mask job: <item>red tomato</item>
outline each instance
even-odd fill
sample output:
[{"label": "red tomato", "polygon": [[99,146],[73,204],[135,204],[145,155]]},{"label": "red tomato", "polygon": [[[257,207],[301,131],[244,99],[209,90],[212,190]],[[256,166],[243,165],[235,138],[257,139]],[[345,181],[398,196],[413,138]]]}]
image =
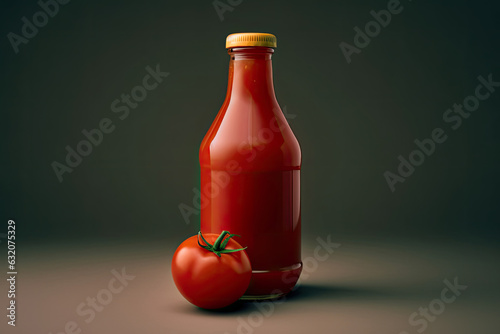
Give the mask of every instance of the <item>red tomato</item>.
[{"label": "red tomato", "polygon": [[193,236],[184,241],[177,249],[173,257],[171,268],[174,281],[181,294],[191,303],[201,308],[210,309],[222,308],[231,304],[238,300],[248,288],[251,276],[251,265],[248,256],[239,243],[232,239],[233,234],[225,231],[220,235],[209,233],[202,235]]}]

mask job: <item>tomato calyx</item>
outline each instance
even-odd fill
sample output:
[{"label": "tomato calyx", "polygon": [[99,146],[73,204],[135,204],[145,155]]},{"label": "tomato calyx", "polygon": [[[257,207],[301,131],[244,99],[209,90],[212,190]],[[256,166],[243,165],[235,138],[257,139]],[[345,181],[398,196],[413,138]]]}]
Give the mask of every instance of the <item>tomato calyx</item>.
[{"label": "tomato calyx", "polygon": [[[221,254],[231,253],[244,250],[248,247],[236,249],[225,249],[230,238],[236,236],[240,237],[240,235],[232,234],[228,231],[224,231],[220,234],[216,240],[213,245],[206,241],[200,230],[198,233],[198,242],[199,246],[205,249],[215,253],[219,257],[221,257]],[[202,245],[200,242],[200,236],[203,241],[206,245]]]}]

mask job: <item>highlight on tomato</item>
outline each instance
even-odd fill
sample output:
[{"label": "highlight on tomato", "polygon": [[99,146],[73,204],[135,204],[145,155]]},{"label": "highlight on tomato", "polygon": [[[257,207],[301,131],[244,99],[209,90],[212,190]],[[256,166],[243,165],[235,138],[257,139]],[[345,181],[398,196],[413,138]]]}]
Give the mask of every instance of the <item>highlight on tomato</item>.
[{"label": "highlight on tomato", "polygon": [[178,291],[190,302],[199,307],[207,309],[214,309],[226,307],[235,302],[243,295],[248,288],[252,272],[249,257],[245,251],[246,247],[242,247],[233,237],[238,235],[224,231],[219,235],[213,233],[199,234],[187,239],[178,247],[173,257],[171,268],[173,278]]}]

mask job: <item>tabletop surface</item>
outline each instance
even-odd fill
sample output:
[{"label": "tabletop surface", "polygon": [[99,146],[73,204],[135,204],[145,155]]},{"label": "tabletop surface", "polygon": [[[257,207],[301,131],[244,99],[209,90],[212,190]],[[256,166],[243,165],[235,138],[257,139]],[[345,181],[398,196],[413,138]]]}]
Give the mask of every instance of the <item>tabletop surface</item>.
[{"label": "tabletop surface", "polygon": [[[318,333],[363,334],[464,333],[499,334],[500,272],[498,264],[499,248],[492,245],[474,245],[469,243],[335,240],[339,245],[332,253],[320,258],[315,257],[314,249],[321,244],[314,238],[306,238],[303,243],[304,270],[297,288],[284,299],[271,302],[242,302],[222,311],[206,311],[191,305],[177,292],[170,273],[170,263],[175,243],[166,244],[126,243],[109,245],[89,244],[77,244],[47,248],[32,247],[19,253],[17,283],[17,316],[15,329],[3,321],[1,333],[119,333],[123,334],[142,333],[304,333],[308,331]],[[4,280],[2,290],[7,287]]]}]

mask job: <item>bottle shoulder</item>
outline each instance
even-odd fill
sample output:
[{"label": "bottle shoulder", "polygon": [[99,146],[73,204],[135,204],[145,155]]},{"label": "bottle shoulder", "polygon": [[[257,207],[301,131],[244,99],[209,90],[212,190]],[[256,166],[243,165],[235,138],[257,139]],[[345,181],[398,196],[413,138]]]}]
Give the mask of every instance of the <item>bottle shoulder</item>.
[{"label": "bottle shoulder", "polygon": [[269,105],[228,103],[222,107],[203,140],[200,147],[199,157],[201,166],[217,169],[222,169],[229,161],[233,161],[246,170],[268,170],[301,169],[301,149],[297,140],[277,103]]}]

